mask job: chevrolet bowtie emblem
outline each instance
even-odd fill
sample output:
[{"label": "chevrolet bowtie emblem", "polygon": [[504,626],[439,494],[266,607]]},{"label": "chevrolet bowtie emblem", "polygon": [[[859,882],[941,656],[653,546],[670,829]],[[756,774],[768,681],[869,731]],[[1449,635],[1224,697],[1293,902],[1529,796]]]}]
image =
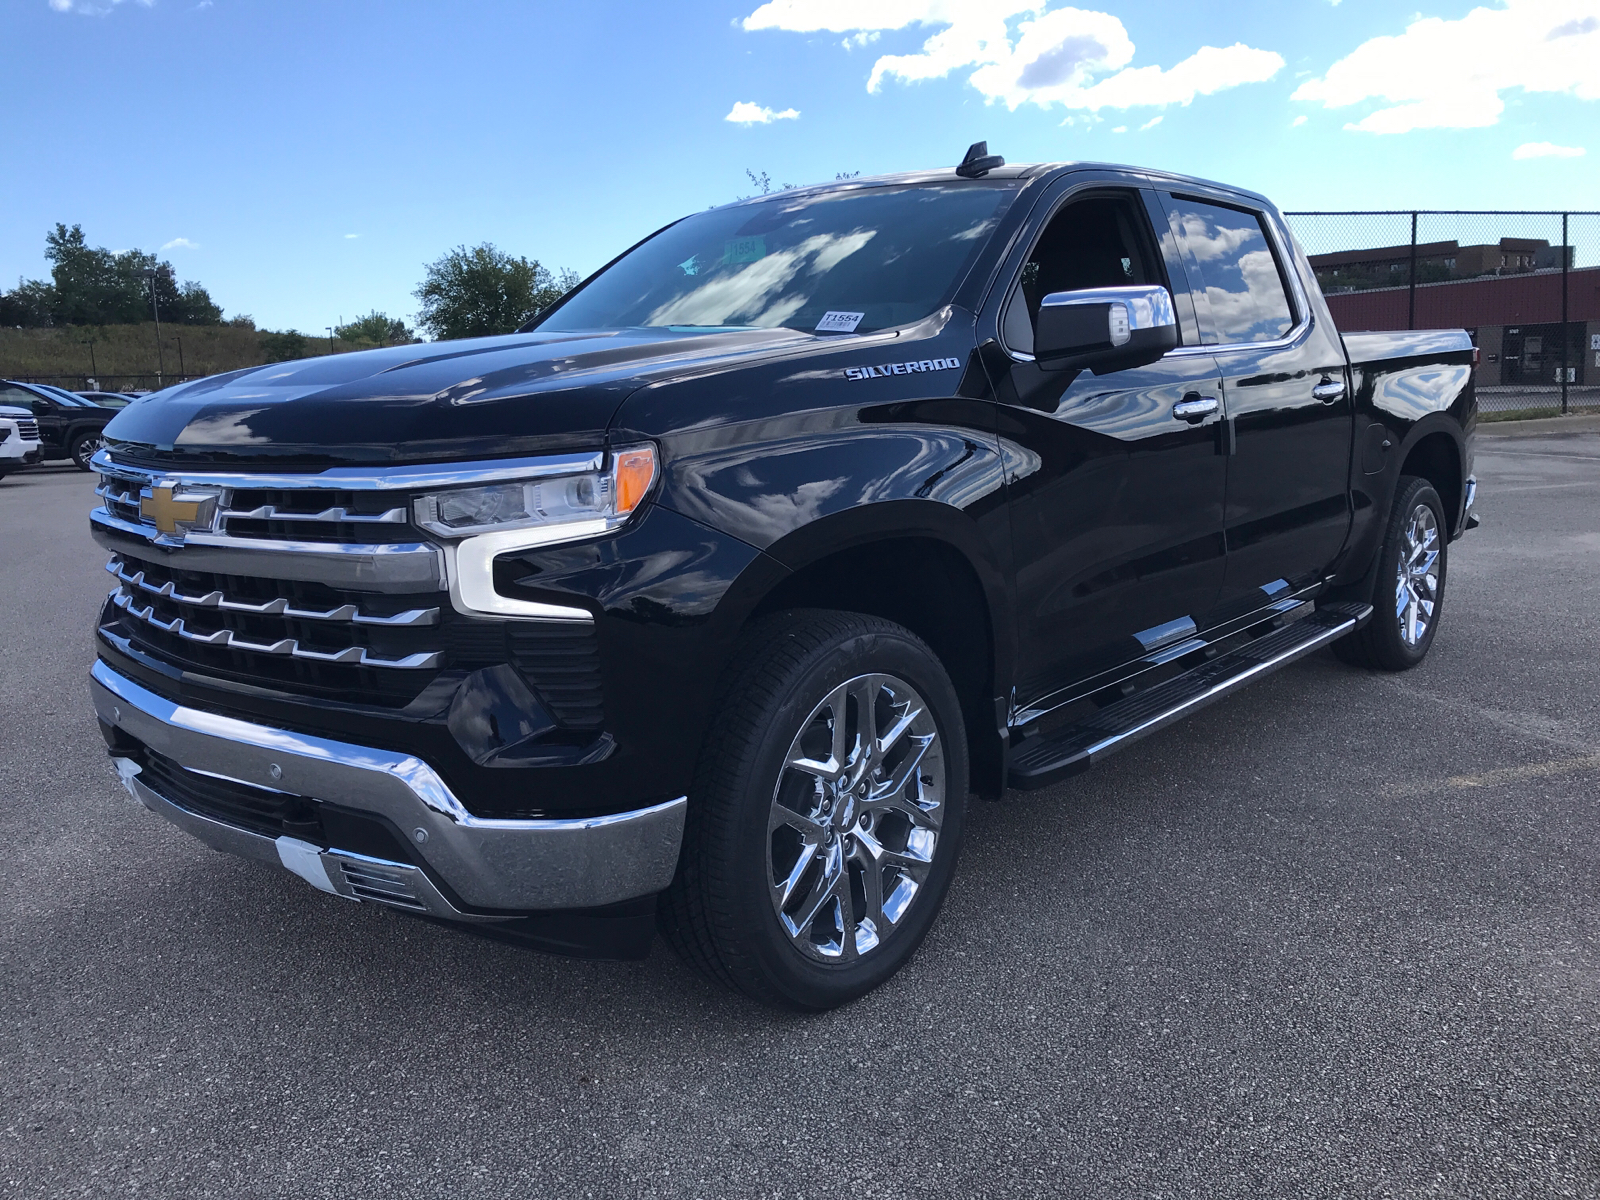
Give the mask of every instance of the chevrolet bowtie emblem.
[{"label": "chevrolet bowtie emblem", "polygon": [[159,533],[166,535],[176,535],[198,524],[209,524],[209,515],[203,518],[203,514],[215,500],[214,496],[202,494],[179,498],[174,495],[174,489],[169,486],[155,486],[140,500],[140,512],[143,519],[154,524]]}]

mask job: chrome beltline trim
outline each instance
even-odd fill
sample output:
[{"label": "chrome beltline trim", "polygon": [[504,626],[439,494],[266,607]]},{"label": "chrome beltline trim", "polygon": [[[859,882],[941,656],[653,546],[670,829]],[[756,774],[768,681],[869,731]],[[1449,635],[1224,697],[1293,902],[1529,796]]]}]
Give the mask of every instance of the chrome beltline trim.
[{"label": "chrome beltline trim", "polygon": [[274,615],[294,619],[340,622],[379,627],[415,627],[437,625],[440,608],[413,609],[385,617],[362,614],[353,602],[328,610],[312,610],[292,607],[284,597],[256,604],[227,599],[219,589],[196,597],[178,592],[171,580],[157,587],[145,581],[143,570],[128,574],[119,558],[113,557],[104,568],[129,587],[136,587],[152,595],[188,605],[256,615]]},{"label": "chrome beltline trim", "polygon": [[597,906],[658,892],[670,883],[676,868],[687,803],[685,796],[629,812],[589,818],[555,819],[482,818],[470,814],[435,770],[416,757],[279,729],[186,707],[163,698],[97,661],[91,671],[90,693],[99,717],[188,769],[223,775],[238,781],[329,801],[384,816],[413,841],[412,848],[469,907],[514,912]]},{"label": "chrome beltline trim", "polygon": [[166,621],[156,615],[153,604],[139,609],[130,594],[119,589],[109,593],[113,604],[136,619],[185,640],[210,646],[308,660],[393,669],[431,669],[439,666],[443,658],[442,652],[417,652],[400,659],[389,659],[372,656],[366,647],[354,646],[327,652],[304,649],[294,637],[284,637],[269,643],[251,642],[240,637],[232,630],[226,628],[203,634],[188,629],[182,616]]},{"label": "chrome beltline trim", "polygon": [[472,463],[399,465],[386,468],[362,467],[336,467],[317,472],[232,472],[174,466],[156,468],[132,466],[116,462],[112,452],[104,449],[95,454],[90,462],[94,470],[144,482],[169,481],[189,485],[244,489],[321,489],[403,491],[491,482],[499,480],[551,477],[599,470],[605,461],[603,452],[596,452],[491,460]]}]

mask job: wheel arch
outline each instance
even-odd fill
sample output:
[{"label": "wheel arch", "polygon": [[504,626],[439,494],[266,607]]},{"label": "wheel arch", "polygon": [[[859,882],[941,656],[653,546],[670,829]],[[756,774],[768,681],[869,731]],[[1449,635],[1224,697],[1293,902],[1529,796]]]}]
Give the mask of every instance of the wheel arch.
[{"label": "wheel arch", "polygon": [[[953,531],[938,515],[923,511],[874,514],[872,520],[850,520],[849,512],[819,521],[776,543],[768,552],[790,569],[748,609],[746,622],[789,608],[820,608],[869,614],[902,625],[927,643],[949,672],[962,706],[975,792],[996,797],[1004,787],[1003,704],[1011,667],[1010,619],[1000,569],[973,541],[981,541],[975,529]],[[870,508],[919,510],[947,507],[914,502],[887,502]],[[971,520],[956,514],[957,520],[971,527]]]},{"label": "wheel arch", "polygon": [[1459,532],[1463,514],[1465,481],[1464,444],[1458,428],[1452,420],[1442,416],[1436,420],[1420,422],[1405,443],[1395,488],[1399,477],[1410,475],[1427,479],[1439,495],[1446,514],[1449,535],[1453,538]]}]

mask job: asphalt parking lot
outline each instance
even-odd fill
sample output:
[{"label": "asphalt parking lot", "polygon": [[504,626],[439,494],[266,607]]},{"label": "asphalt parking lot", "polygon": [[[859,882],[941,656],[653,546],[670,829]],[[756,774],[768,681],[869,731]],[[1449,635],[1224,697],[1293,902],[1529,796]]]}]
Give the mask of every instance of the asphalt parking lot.
[{"label": "asphalt parking lot", "polygon": [[1600,1196],[1600,606],[1600,434],[1479,438],[1482,527],[1452,548],[1445,621],[1428,662],[1406,676],[1371,676],[1319,654],[1061,787],[975,808],[958,878],[942,919],[911,966],[879,993],[821,1018],[774,1014],[703,982],[660,946],[641,964],[588,963],[545,957],[322,896],[287,872],[218,855],[127,801],[106,760],[86,696],[91,623],[108,581],[86,527],[92,479],[69,469],[32,471],[0,481],[0,833],[0,1196],[588,1196]]}]

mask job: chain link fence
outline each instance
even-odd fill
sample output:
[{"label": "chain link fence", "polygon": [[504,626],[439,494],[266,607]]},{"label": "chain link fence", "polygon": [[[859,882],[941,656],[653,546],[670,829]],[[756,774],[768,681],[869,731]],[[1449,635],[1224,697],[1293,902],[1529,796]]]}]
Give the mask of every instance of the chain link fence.
[{"label": "chain link fence", "polygon": [[1531,415],[1600,409],[1600,211],[1393,211],[1291,212],[1285,215],[1310,260],[1341,330],[1465,328],[1481,352],[1476,381],[1480,411],[1492,416]]},{"label": "chain link fence", "polygon": [[105,391],[131,394],[157,390],[163,387],[198,379],[204,376],[188,374],[150,372],[126,374],[19,374],[6,377],[17,382],[49,384],[72,392],[93,391]]}]

